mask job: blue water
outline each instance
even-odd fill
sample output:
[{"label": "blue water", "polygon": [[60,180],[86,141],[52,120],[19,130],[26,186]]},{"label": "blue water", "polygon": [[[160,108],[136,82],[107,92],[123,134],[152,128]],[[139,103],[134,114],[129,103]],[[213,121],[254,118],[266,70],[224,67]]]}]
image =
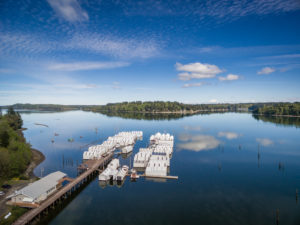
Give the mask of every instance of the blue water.
[{"label": "blue water", "polygon": [[[300,129],[295,126],[282,126],[272,123],[255,120],[250,113],[234,113],[199,115],[173,120],[144,120],[124,119],[117,117],[109,117],[97,113],[78,111],[45,113],[22,113],[25,127],[29,129],[24,132],[26,138],[34,147],[44,153],[46,160],[35,169],[35,175],[43,176],[51,172],[59,170],[74,178],[77,174],[77,165],[81,163],[83,151],[87,149],[86,145],[93,142],[100,143],[108,137],[120,131],[140,130],[144,132],[143,140],[136,143],[134,153],[138,151],[138,148],[147,146],[150,135],[159,132],[169,132],[175,136],[175,144],[174,151],[171,161],[170,174],[179,176],[178,180],[157,181],[140,179],[136,182],[126,180],[122,187],[112,186],[100,187],[97,178],[93,181],[49,223],[54,224],[202,224],[240,224],[276,224],[276,209],[279,213],[279,224],[300,224],[300,204],[295,191],[300,192]],[[134,154],[126,159],[122,159],[122,163],[131,164]],[[39,126],[34,123],[46,124],[50,127]],[[68,138],[73,138],[75,142],[68,142]],[[60,136],[53,136],[56,132]]]}]

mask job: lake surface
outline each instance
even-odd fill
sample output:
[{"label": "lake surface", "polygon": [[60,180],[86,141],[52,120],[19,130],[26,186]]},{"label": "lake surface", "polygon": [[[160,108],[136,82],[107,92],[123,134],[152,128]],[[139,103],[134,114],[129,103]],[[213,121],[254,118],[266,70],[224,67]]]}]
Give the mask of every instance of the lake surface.
[{"label": "lake surface", "polygon": [[[24,132],[26,138],[34,147],[44,153],[46,160],[35,169],[35,175],[42,176],[58,170],[65,172],[71,177],[77,176],[77,164],[81,163],[83,151],[87,150],[87,144],[95,142],[99,144],[108,137],[120,131],[140,130],[144,132],[143,140],[136,143],[133,154],[126,159],[122,159],[122,163],[130,164],[139,147],[144,147],[148,145],[150,135],[159,132],[169,132],[175,136],[174,152],[171,160],[170,175],[179,175],[179,180],[155,181],[142,178],[132,183],[128,178],[121,187],[109,185],[105,187],[100,186],[97,178],[93,181],[48,223],[53,225],[60,224],[102,224],[106,225],[115,224],[173,224],[211,224],[215,225],[234,224],[241,225],[276,224],[276,210],[279,217],[279,225],[300,224],[300,204],[296,192],[300,193],[300,129],[292,125],[281,125],[254,119],[251,114],[243,113],[234,113],[197,115],[171,120],[146,120],[124,119],[117,117],[108,117],[104,115],[90,112],[71,111],[52,113],[22,113],[25,127],[29,129]],[[39,126],[34,123],[46,124],[50,127]],[[68,138],[73,138],[75,142],[68,142]],[[55,132],[60,136],[54,136]]]}]

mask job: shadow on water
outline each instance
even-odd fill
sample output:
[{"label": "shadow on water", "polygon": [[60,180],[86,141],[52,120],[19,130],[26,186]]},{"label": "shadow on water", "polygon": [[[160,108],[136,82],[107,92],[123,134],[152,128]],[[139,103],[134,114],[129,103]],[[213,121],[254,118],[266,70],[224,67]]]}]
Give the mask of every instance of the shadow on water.
[{"label": "shadow on water", "polygon": [[294,117],[276,116],[272,116],[256,115],[252,115],[254,119],[264,121],[262,122],[267,122],[274,123],[278,125],[285,126],[294,126],[298,128],[300,127],[300,117]]}]

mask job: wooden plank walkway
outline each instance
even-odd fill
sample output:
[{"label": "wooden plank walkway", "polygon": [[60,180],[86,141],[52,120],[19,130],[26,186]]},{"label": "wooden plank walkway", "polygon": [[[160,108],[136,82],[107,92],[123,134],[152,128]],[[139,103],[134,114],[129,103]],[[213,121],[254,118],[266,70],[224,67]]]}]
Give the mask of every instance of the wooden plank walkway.
[{"label": "wooden plank walkway", "polygon": [[[110,154],[103,158],[99,160],[93,160],[94,162],[92,166],[87,169],[87,170],[65,186],[63,187],[40,204],[40,206],[36,208],[29,211],[16,220],[13,224],[14,225],[23,225],[28,224],[46,210],[53,205],[54,207],[55,202],[61,200],[65,195],[66,197],[69,193],[70,195],[73,190],[75,190],[88,179],[90,175],[93,175],[93,173],[96,173],[99,167],[105,164],[111,160],[113,156],[113,153],[110,153]],[[88,164],[91,165],[91,163]]]}]

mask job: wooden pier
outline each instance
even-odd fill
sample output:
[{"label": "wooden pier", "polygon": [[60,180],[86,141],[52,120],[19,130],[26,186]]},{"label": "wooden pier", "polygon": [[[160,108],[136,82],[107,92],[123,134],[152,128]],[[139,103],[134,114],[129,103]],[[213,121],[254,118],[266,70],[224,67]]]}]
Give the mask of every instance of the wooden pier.
[{"label": "wooden pier", "polygon": [[97,173],[99,168],[102,167],[102,168],[110,162],[113,157],[113,153],[110,153],[103,158],[98,160],[89,160],[84,163],[87,167],[84,167],[84,172],[79,175],[79,176],[72,180],[66,185],[49,197],[36,208],[32,209],[23,215],[14,222],[13,225],[22,225],[29,224],[35,220],[40,218],[40,217],[44,212],[48,212],[49,209],[54,208],[58,204],[68,197],[81,186],[91,178]]}]

